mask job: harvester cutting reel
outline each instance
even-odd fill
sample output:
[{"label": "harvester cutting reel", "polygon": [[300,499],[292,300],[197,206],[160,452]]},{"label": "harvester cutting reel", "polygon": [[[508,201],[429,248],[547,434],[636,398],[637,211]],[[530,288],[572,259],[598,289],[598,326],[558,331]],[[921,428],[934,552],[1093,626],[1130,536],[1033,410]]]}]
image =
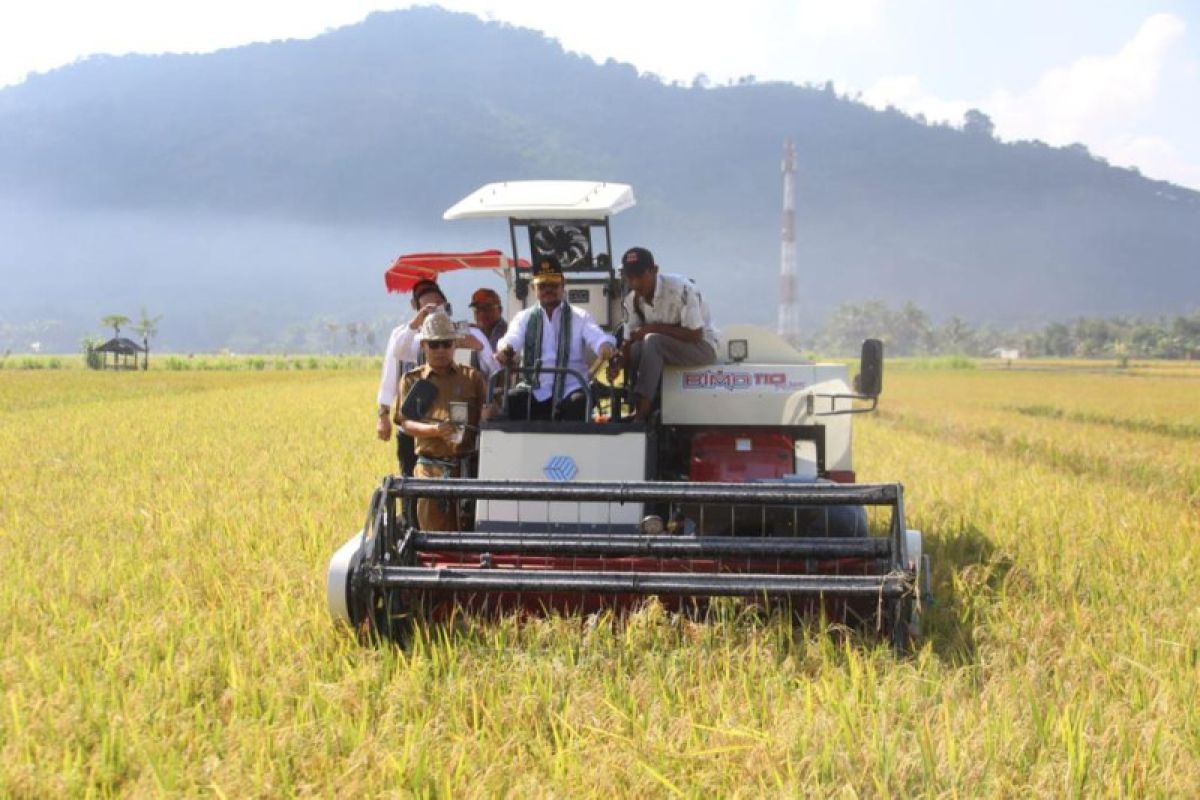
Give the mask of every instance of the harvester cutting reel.
[{"label": "harvester cutting reel", "polygon": [[[629,608],[651,595],[683,611],[701,608],[714,596],[740,597],[879,631],[903,650],[920,631],[921,614],[929,598],[929,561],[922,551],[921,532],[905,528],[901,484],[754,484],[651,482],[529,482],[387,477],[374,494],[364,529],[345,542],[330,562],[326,581],[331,615],[370,637],[401,641],[415,618],[440,619],[465,608],[483,613],[561,611],[588,613],[608,608]],[[502,530],[423,532],[398,512],[410,497],[492,505],[482,517],[512,519]],[[677,525],[682,510],[694,515],[749,507],[761,509],[763,525],[757,535],[667,535],[668,530],[697,530],[696,526]],[[891,511],[888,523],[846,534],[833,525],[812,536],[813,526],[795,524],[800,518],[877,506]],[[641,525],[625,525],[631,505],[637,507]]]}]

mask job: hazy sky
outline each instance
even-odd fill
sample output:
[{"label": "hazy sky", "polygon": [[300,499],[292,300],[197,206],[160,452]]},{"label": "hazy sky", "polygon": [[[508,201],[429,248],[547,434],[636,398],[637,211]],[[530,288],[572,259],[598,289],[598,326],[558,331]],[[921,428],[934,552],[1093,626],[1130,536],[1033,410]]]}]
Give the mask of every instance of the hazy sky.
[{"label": "hazy sky", "polygon": [[[746,75],[797,82],[833,81],[842,92],[861,92],[865,101],[959,122],[965,110],[975,106],[991,116],[1001,139],[1037,138],[1055,145],[1080,142],[1118,166],[1137,166],[1145,174],[1200,189],[1200,3],[1195,0],[847,0],[741,0],[734,2],[596,0],[443,0],[441,6],[544,31],[568,48],[601,60],[610,56],[666,78],[689,81],[701,71],[716,83]],[[19,83],[28,72],[44,71],[93,53],[201,52],[256,41],[310,36],[362,19],[369,11],[411,6],[374,0],[27,0],[0,4],[0,86]]]}]

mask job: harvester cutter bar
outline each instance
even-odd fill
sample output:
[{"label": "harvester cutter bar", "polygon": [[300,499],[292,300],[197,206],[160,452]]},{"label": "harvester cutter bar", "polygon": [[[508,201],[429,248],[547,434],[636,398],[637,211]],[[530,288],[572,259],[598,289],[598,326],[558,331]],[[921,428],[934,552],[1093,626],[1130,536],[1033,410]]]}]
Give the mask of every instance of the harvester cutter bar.
[{"label": "harvester cutter bar", "polygon": [[865,575],[787,575],[740,573],[684,573],[575,571],[383,566],[374,569],[370,582],[382,588],[446,592],[578,592],[713,596],[849,596],[896,599],[911,593],[911,583],[903,574]]},{"label": "harvester cutter bar", "polygon": [[475,479],[417,479],[391,476],[384,483],[391,498],[418,497],[445,499],[504,500],[534,499],[555,502],[653,502],[707,503],[743,505],[847,506],[852,505],[897,506],[902,496],[902,485],[895,483],[867,484],[833,484],[777,483],[768,484],[653,482],[554,482],[494,481]]},{"label": "harvester cutter bar", "polygon": [[709,537],[678,537],[592,534],[584,535],[501,533],[417,533],[410,538],[411,545],[419,551],[426,551],[565,556],[636,556],[694,558],[743,556],[765,558],[805,559],[814,558],[888,558],[892,544],[889,539],[877,537],[833,538]]}]

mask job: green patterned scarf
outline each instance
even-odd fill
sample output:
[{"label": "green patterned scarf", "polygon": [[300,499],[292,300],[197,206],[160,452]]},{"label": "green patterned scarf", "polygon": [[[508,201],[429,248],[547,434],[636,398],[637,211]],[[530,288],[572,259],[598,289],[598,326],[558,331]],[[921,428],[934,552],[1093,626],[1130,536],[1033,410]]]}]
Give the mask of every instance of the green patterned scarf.
[{"label": "green patterned scarf", "polygon": [[[542,365],[541,357],[543,340],[543,321],[545,314],[539,305],[537,311],[532,315],[526,329],[523,356],[523,378],[532,387],[537,385],[539,371]],[[562,317],[558,342],[556,367],[565,368],[568,362],[571,340],[572,308],[566,301],[562,301],[559,308]],[[561,400],[565,377],[564,373],[555,373],[552,399],[556,402]]]}]

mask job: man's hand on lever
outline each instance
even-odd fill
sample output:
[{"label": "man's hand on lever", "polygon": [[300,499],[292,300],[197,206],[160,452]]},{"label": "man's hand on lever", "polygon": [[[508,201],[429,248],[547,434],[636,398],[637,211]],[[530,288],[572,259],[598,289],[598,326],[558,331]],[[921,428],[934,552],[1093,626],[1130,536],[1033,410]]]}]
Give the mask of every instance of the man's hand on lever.
[{"label": "man's hand on lever", "polygon": [[620,349],[612,354],[609,360],[607,371],[607,377],[610,382],[614,381],[623,369],[628,360],[631,343],[627,341],[622,344]]}]

